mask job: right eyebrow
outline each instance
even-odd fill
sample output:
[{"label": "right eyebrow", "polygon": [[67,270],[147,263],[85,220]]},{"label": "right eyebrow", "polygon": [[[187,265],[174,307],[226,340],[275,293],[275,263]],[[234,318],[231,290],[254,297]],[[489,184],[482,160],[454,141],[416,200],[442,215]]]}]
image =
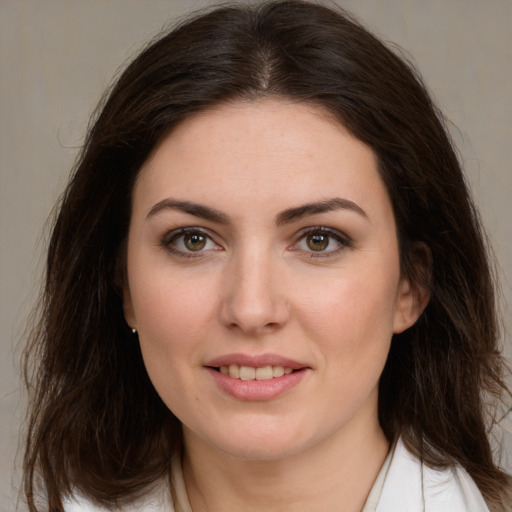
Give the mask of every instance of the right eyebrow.
[{"label": "right eyebrow", "polygon": [[188,201],[182,201],[170,198],[167,198],[157,203],[151,208],[146,217],[149,218],[157,214],[162,211],[170,209],[172,210],[176,210],[220,224],[224,224],[225,225],[230,224],[230,218],[224,213],[219,211],[219,210],[196,203]]},{"label": "right eyebrow", "polygon": [[293,222],[307,216],[338,210],[345,210],[352,211],[360,215],[365,219],[368,220],[368,216],[362,208],[354,202],[349,200],[335,197],[331,199],[310,203],[285,210],[277,215],[276,220],[276,225],[281,225]]}]

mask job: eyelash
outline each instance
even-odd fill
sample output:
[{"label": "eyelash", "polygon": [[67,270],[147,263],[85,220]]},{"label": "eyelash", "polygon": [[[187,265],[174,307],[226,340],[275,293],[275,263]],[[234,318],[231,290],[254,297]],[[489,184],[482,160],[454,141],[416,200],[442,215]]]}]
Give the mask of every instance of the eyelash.
[{"label": "eyelash", "polygon": [[205,244],[212,243],[219,247],[219,245],[208,232],[201,228],[192,227],[188,228],[179,228],[168,233],[162,238],[161,245],[172,254],[182,258],[197,258],[202,257],[204,252],[203,250],[193,251],[189,251],[176,248],[173,244],[174,243],[186,235],[198,235],[205,238],[206,240]]},{"label": "eyelash", "polygon": [[[289,249],[292,251],[301,251],[309,258],[327,258],[334,257],[344,250],[353,246],[352,242],[349,237],[335,230],[321,226],[316,226],[305,229],[299,233],[295,241]],[[201,228],[192,227],[188,228],[180,228],[167,233],[163,238],[161,242],[162,247],[174,255],[185,259],[203,257],[205,250],[201,248],[199,251],[189,251],[176,248],[173,244],[181,238],[187,235],[198,235],[206,240],[205,244],[212,243],[220,247],[208,231]],[[318,250],[320,251],[298,249],[297,247],[301,242],[306,241],[308,236],[313,236],[320,235],[329,237],[326,248],[329,246],[330,239],[334,239],[340,246],[332,250]]]},{"label": "eyelash", "polygon": [[[306,241],[308,236],[318,235],[317,234],[329,237],[330,239],[334,239],[340,246],[332,250],[322,250],[320,251],[308,250],[303,251],[308,258],[327,258],[339,256],[339,253],[353,246],[352,240],[350,238],[336,230],[335,230],[322,226],[313,227],[307,228],[298,234],[297,241],[292,245],[292,250],[297,251],[301,251],[301,249],[293,249],[303,241]],[[327,247],[331,241],[329,239]]]}]

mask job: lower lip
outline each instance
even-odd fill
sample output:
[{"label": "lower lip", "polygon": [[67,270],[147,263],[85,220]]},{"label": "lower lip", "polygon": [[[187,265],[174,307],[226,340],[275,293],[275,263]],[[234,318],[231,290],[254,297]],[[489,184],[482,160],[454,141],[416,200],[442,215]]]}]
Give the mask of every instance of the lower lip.
[{"label": "lower lip", "polygon": [[302,369],[283,376],[266,380],[247,380],[235,379],[211,368],[206,368],[221,390],[235,398],[250,401],[261,401],[273,399],[283,394],[299,384],[308,372],[307,368]]}]

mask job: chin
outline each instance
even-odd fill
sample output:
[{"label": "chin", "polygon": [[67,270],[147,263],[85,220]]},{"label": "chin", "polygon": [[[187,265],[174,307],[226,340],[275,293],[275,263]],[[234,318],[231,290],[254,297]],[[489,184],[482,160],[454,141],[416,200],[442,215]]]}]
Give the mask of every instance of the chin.
[{"label": "chin", "polygon": [[[287,426],[272,425],[253,422],[250,426],[241,422],[235,432],[232,428],[218,430],[210,436],[206,432],[202,436],[202,442],[234,458],[246,460],[261,461],[274,461],[289,457],[299,453],[315,443],[312,439],[305,439],[305,434],[300,428],[292,429]],[[219,432],[223,432],[223,436],[219,436]],[[187,442],[187,436],[184,441]]]},{"label": "chin", "polygon": [[283,443],[281,439],[279,442],[273,443],[258,444],[253,442],[249,444],[247,443],[247,439],[244,440],[246,441],[236,445],[233,443],[223,447],[225,453],[234,458],[250,461],[275,461],[284,459],[292,456],[301,451],[301,450],[297,445],[292,446],[287,443]]}]

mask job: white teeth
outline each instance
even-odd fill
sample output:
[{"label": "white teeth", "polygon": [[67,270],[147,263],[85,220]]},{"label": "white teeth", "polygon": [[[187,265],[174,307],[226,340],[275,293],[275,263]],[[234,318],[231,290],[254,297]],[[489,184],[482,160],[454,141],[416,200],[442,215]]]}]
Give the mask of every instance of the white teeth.
[{"label": "white teeth", "polygon": [[267,380],[280,377],[290,374],[294,371],[290,368],[286,368],[282,366],[266,366],[257,368],[246,366],[241,366],[234,364],[227,366],[221,366],[219,369],[221,373],[235,379],[240,379],[245,381],[250,380]]},{"label": "white teeth", "polygon": [[242,366],[240,368],[240,379],[243,380],[254,380],[256,376],[256,369],[252,367]]},{"label": "white teeth", "polygon": [[237,379],[240,378],[240,367],[237,365],[231,364],[233,365],[229,365],[229,373],[230,377]]},{"label": "white teeth", "polygon": [[272,378],[273,378],[273,371],[271,366],[266,366],[264,367],[260,367],[255,370],[255,374],[256,380],[268,380]]},{"label": "white teeth", "polygon": [[273,372],[273,377],[279,377],[283,376],[285,372],[284,367],[280,366],[276,366],[272,368]]}]

